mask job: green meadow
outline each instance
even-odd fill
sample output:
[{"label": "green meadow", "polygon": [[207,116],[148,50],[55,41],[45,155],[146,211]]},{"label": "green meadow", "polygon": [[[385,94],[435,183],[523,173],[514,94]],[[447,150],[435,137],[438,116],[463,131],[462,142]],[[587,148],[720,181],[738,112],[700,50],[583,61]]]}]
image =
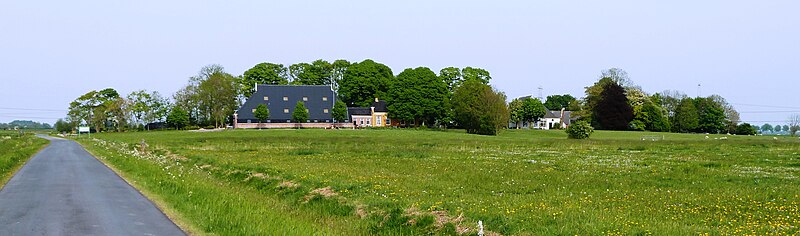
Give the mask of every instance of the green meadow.
[{"label": "green meadow", "polygon": [[647,235],[730,234],[777,235],[796,234],[800,229],[800,139],[785,137],[742,136],[596,131],[589,140],[568,140],[564,131],[508,130],[497,136],[469,135],[460,130],[440,131],[397,129],[369,130],[241,130],[218,132],[167,131],[99,134],[79,140],[84,146],[152,198],[174,219],[192,234],[239,235],[277,234],[304,235],[362,235],[475,234],[478,230],[478,221],[482,221],[488,234],[519,235]]},{"label": "green meadow", "polygon": [[26,134],[21,137],[17,131],[0,131],[0,187],[4,186],[5,184],[22,165],[50,141],[36,137],[31,134]]}]

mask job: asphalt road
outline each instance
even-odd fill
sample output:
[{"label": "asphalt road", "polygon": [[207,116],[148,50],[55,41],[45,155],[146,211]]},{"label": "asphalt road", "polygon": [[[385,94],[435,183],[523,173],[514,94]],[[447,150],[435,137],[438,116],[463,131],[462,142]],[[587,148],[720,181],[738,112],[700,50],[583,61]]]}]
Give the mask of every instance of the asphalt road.
[{"label": "asphalt road", "polygon": [[92,156],[74,141],[45,137],[52,143],[32,158],[7,184],[0,192],[0,235],[185,235],[182,231],[146,198],[112,171]]}]

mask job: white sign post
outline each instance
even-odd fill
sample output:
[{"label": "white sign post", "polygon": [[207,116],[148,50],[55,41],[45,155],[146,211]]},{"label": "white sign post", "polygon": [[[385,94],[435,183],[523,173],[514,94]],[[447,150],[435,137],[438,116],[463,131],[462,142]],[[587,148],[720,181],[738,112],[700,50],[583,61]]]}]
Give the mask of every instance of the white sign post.
[{"label": "white sign post", "polygon": [[79,138],[81,133],[85,133],[90,134],[90,127],[86,126],[80,126],[82,127],[78,127],[78,136]]}]

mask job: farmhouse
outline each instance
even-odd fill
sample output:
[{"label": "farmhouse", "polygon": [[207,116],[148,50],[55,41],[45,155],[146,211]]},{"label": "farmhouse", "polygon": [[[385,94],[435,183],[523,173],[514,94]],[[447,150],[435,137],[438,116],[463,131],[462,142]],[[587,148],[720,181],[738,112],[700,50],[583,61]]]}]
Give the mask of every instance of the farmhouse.
[{"label": "farmhouse", "polygon": [[[286,127],[296,127],[297,125],[292,123],[292,114],[296,105],[299,101],[303,102],[309,114],[306,124],[302,124],[302,127],[327,127],[333,124],[332,110],[336,99],[333,91],[330,86],[322,85],[257,85],[256,90],[240,108],[234,115],[234,128],[252,128],[265,127],[269,128]],[[269,118],[260,122],[255,116],[254,113],[258,104],[263,104],[267,105],[269,112]]]},{"label": "farmhouse", "polygon": [[571,111],[566,111],[563,107],[560,111],[556,111],[546,110],[545,116],[541,119],[535,124],[534,128],[543,129],[547,130],[553,128],[567,128],[571,123],[573,121],[577,120],[577,117],[571,117]]},{"label": "farmhouse", "polygon": [[558,111],[545,110],[545,114],[542,118],[535,122],[529,123],[525,121],[521,121],[517,123],[509,122],[509,128],[527,128],[540,129],[547,130],[555,128],[567,128],[570,124],[578,119],[578,117],[573,117],[571,111],[567,111],[563,109]]},{"label": "farmhouse", "polygon": [[377,97],[370,107],[348,107],[348,113],[353,125],[357,127],[385,127],[391,125],[391,121],[388,117],[388,109],[385,101],[379,100]]}]

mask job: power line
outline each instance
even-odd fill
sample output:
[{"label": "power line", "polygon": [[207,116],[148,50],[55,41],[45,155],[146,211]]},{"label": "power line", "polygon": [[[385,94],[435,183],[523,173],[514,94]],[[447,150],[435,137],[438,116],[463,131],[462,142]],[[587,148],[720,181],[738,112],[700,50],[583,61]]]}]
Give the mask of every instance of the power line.
[{"label": "power line", "polygon": [[0,110],[14,110],[33,111],[44,111],[61,112],[65,112],[69,110],[46,109],[42,109],[24,108],[16,108],[4,107],[0,107]]},{"label": "power line", "polygon": [[734,105],[747,106],[761,107],[770,108],[774,108],[791,109],[800,109],[800,107],[779,106],[767,105],[746,104],[739,103],[730,103]]},{"label": "power line", "polygon": [[742,111],[738,113],[800,113],[800,110],[796,110],[798,111]]}]

